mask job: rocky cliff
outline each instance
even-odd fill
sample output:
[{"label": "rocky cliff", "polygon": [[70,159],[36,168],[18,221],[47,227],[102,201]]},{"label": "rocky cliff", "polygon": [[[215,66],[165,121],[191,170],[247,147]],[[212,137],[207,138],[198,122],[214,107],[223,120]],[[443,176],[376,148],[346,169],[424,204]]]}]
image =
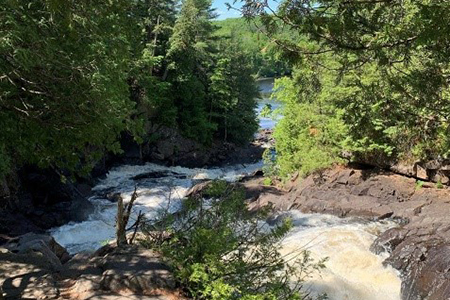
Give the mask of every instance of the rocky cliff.
[{"label": "rocky cliff", "polygon": [[402,300],[415,300],[419,299],[434,300],[450,299],[450,190],[443,188],[439,189],[432,183],[417,184],[415,179],[376,169],[359,169],[338,167],[303,179],[297,178],[287,184],[287,189],[283,190],[261,185],[262,178],[252,178],[243,183],[251,200],[250,206],[253,210],[271,203],[277,210],[298,209],[306,213],[326,213],[342,217],[355,216],[371,219],[381,219],[390,218],[398,222],[398,226],[381,234],[371,247],[374,252],[388,251],[391,256],[384,262],[401,271],[403,277],[402,292]]}]

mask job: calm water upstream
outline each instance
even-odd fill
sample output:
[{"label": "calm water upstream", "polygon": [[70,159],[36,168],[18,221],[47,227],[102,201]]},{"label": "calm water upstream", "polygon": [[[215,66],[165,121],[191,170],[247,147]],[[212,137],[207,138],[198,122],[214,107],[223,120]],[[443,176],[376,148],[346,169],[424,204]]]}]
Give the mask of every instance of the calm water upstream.
[{"label": "calm water upstream", "polygon": [[[369,247],[379,233],[393,226],[391,222],[365,222],[355,219],[343,219],[328,215],[310,214],[303,214],[297,211],[285,212],[290,215],[294,222],[294,229],[283,242],[283,252],[287,254],[300,249],[308,249],[316,259],[328,257],[327,268],[307,281],[307,287],[315,296],[326,292],[331,300],[400,300],[400,280],[397,272],[392,267],[384,267],[381,262],[386,258],[369,252]],[[155,214],[158,209],[170,206],[170,210],[175,211],[179,208],[182,199],[190,187],[200,180],[221,178],[232,182],[262,167],[262,162],[257,164],[233,166],[223,168],[193,169],[178,167],[166,167],[153,164],[134,166],[125,165],[112,169],[105,179],[101,180],[94,188],[95,195],[90,199],[97,209],[85,222],[69,224],[50,230],[55,239],[72,253],[83,251],[92,251],[98,248],[104,243],[114,238],[114,223],[116,212],[116,204],[106,199],[106,194],[118,192],[126,199],[130,198],[136,184],[139,195],[135,205],[135,212],[142,211],[150,217]],[[262,118],[260,124],[262,128],[273,128],[275,121]],[[143,179],[132,179],[141,174],[158,174],[158,179],[151,176],[138,176]],[[260,85],[264,89],[271,84],[266,81]],[[260,101],[260,110],[269,100]],[[275,108],[279,103],[271,103]]]}]

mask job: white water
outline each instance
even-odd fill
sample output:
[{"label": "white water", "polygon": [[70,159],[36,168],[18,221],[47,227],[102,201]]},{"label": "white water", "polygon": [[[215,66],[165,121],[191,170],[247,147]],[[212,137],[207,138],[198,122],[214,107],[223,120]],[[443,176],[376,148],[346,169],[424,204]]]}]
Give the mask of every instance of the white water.
[{"label": "white water", "polygon": [[[143,165],[126,165],[115,168],[110,171],[105,179],[100,181],[93,189],[96,195],[89,199],[95,205],[95,210],[88,220],[80,223],[70,223],[50,231],[54,238],[71,253],[95,250],[114,238],[115,231],[114,224],[118,205],[106,199],[106,194],[113,193],[120,193],[127,202],[130,198],[136,184],[137,186],[138,197],[134,205],[135,218],[139,211],[146,213],[146,217],[150,219],[156,216],[158,210],[168,208],[172,212],[177,211],[181,200],[196,182],[207,179],[223,179],[229,181],[235,181],[241,177],[252,173],[262,167],[262,163],[227,167],[225,168],[193,169],[178,167],[167,167],[149,163]],[[157,172],[160,178],[151,178],[132,180],[134,176]]]},{"label": "white water", "polygon": [[[386,257],[374,255],[368,249],[378,234],[393,226],[391,222],[365,222],[354,219],[343,219],[328,215],[305,214],[295,211],[287,212],[294,221],[294,229],[283,242],[283,252],[287,254],[304,249],[311,251],[312,257],[318,260],[325,257],[329,258],[326,269],[308,280],[307,285],[313,295],[327,294],[330,300],[399,300],[401,282],[396,271],[389,267],[383,267],[382,262]],[[198,180],[222,178],[232,182],[245,174],[249,174],[261,167],[260,163],[254,165],[207,169],[193,169],[177,167],[166,167],[153,164],[138,166],[123,166],[113,169],[94,189],[97,195],[90,199],[97,209],[86,222],[68,224],[50,231],[55,239],[72,253],[83,251],[92,251],[98,248],[104,243],[114,238],[114,223],[116,212],[116,205],[103,197],[107,193],[120,192],[128,201],[137,183],[139,196],[135,203],[135,212],[142,210],[150,219],[159,208],[166,208],[170,199],[170,211],[176,211],[181,200],[192,185]],[[133,180],[134,176],[158,171],[162,177]]]},{"label": "white water", "polygon": [[[369,222],[352,219],[341,219],[330,215],[304,214],[297,211],[287,212],[294,221],[294,229],[283,242],[283,252],[287,254],[305,249],[309,250],[314,259],[329,258],[323,271],[308,279],[306,285],[313,295],[320,295],[326,293],[330,300],[400,300],[400,280],[396,271],[389,267],[383,267],[382,262],[386,257],[374,255],[368,249],[378,234],[393,226],[393,223]],[[263,167],[261,163],[244,166],[233,166],[224,168],[194,169],[178,167],[166,167],[148,163],[140,166],[122,166],[111,170],[105,179],[100,181],[93,189],[96,195],[90,199],[95,206],[95,211],[88,220],[80,223],[72,223],[53,229],[51,233],[57,241],[72,253],[97,250],[103,243],[114,239],[114,223],[117,209],[115,204],[106,199],[106,193],[121,193],[125,200],[129,200],[136,184],[139,196],[134,205],[135,216],[139,211],[145,212],[148,218],[154,217],[158,209],[169,207],[171,211],[176,211],[190,187],[200,180],[221,178],[232,182]],[[159,177],[133,180],[134,176],[158,171]],[[261,118],[260,122],[261,128],[273,128],[275,120]],[[258,109],[262,109],[266,102],[261,102]]]},{"label": "white water", "polygon": [[282,252],[287,255],[297,252],[301,249],[310,251],[312,257],[317,261],[327,256],[326,268],[308,279],[305,287],[311,291],[313,295],[327,294],[329,299],[334,300],[400,300],[400,292],[401,282],[398,272],[391,267],[383,267],[382,263],[388,254],[378,256],[369,251],[370,246],[378,234],[394,226],[393,222],[371,222],[367,223],[354,219],[342,219],[334,216],[315,214],[303,214],[297,211],[292,211],[288,213],[294,221],[294,229],[284,241]]}]

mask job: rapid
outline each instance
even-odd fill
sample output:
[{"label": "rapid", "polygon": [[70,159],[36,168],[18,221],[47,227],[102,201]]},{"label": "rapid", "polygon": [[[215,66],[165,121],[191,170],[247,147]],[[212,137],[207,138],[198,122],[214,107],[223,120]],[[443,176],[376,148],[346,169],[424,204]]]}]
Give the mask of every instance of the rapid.
[{"label": "rapid", "polygon": [[[328,258],[325,269],[306,279],[305,287],[313,295],[327,294],[330,300],[400,300],[401,281],[398,272],[391,267],[382,265],[387,255],[375,255],[368,249],[380,233],[396,225],[389,221],[375,222],[354,218],[340,218],[328,215],[316,214],[304,214],[298,211],[284,212],[293,219],[294,228],[284,240],[282,251],[287,255],[298,250],[308,250],[314,259]],[[114,225],[117,208],[117,204],[109,200],[111,194],[120,193],[126,201],[130,199],[136,185],[138,196],[134,206],[135,217],[139,211],[145,213],[147,218],[151,219],[157,215],[159,209],[166,209],[175,213],[180,206],[182,200],[192,185],[207,179],[222,179],[233,182],[262,168],[263,162],[253,164],[232,166],[217,168],[194,169],[179,167],[169,167],[148,163],[144,165],[125,165],[114,168],[93,189],[94,194],[89,200],[94,204],[95,210],[86,221],[79,223],[72,223],[50,230],[51,235],[72,254],[85,251],[94,251],[106,243],[114,239],[115,230]],[[273,128],[274,121],[261,117],[260,124],[263,129]],[[269,101],[264,100],[259,103],[259,111]],[[270,82],[261,83],[263,91],[269,86]]]}]

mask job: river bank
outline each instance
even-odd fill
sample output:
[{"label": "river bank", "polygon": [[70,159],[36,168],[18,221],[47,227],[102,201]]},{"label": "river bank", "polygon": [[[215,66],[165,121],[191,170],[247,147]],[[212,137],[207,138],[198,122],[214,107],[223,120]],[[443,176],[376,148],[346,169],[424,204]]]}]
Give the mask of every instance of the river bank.
[{"label": "river bank", "polygon": [[[312,243],[319,245],[323,255],[332,255],[339,251],[338,261],[331,260],[330,271],[320,276],[320,280],[312,282],[312,287],[318,290],[340,292],[340,297],[330,293],[331,299],[347,299],[379,299],[400,299],[400,289],[396,292],[396,275],[389,268],[394,268],[401,272],[401,299],[415,299],[440,300],[449,298],[449,280],[448,271],[450,267],[448,236],[450,228],[448,217],[450,210],[449,193],[448,189],[437,189],[433,184],[426,184],[418,188],[413,179],[380,170],[337,167],[301,180],[297,178],[288,183],[285,189],[264,185],[261,172],[251,173],[243,178],[241,174],[234,179],[242,178],[238,184],[245,187],[250,209],[256,209],[269,204],[273,205],[274,215],[268,222],[273,225],[286,215],[294,218],[295,232],[288,237],[285,251]],[[15,263],[23,271],[32,266],[37,266],[39,274],[46,278],[46,285],[34,280],[24,283],[28,292],[49,294],[40,287],[51,286],[54,299],[60,299],[65,292],[72,299],[80,299],[102,292],[104,296],[117,297],[117,282],[105,289],[99,287],[107,282],[108,274],[126,272],[130,262],[149,254],[155,260],[155,254],[134,248],[125,254],[112,248],[98,251],[91,255],[78,254],[70,258],[66,250],[52,239],[40,236],[40,241],[31,245],[41,245],[39,249],[24,242],[10,241],[10,245],[22,244],[34,260],[25,262],[11,259],[12,252],[1,251],[1,261]],[[71,229],[81,229],[75,226],[61,228],[62,237],[72,235]],[[14,275],[18,282],[37,270],[29,270],[24,273]],[[97,236],[103,233],[91,224],[85,222],[87,232],[95,231]],[[200,184],[185,190],[185,194],[198,192],[204,184]],[[149,296],[156,287],[150,286],[147,299],[178,299],[174,298],[151,298],[157,296]],[[200,175],[205,179],[220,175],[212,173]],[[142,294],[142,285],[138,289],[127,293]],[[374,254],[362,251],[361,244],[370,249]],[[176,296],[177,291],[165,285],[171,292],[170,297]],[[48,258],[52,251],[60,262]],[[382,261],[388,268],[384,269],[377,267]],[[111,263],[116,259],[127,263]],[[124,274],[121,280],[130,283]],[[67,283],[67,287],[60,287],[63,281]],[[109,260],[108,268],[102,266]],[[85,237],[74,235],[73,239]],[[3,284],[4,289],[12,286]],[[133,175],[137,170],[129,170]],[[349,259],[347,263],[340,262]]]},{"label": "river bank", "polygon": [[330,214],[341,217],[357,217],[367,220],[394,220],[398,225],[381,233],[371,246],[373,253],[389,253],[383,263],[400,271],[402,276],[401,299],[406,300],[420,299],[435,300],[450,299],[450,218],[450,191],[446,189],[438,189],[435,184],[427,183],[418,185],[414,179],[377,169],[363,169],[338,167],[309,177],[305,179],[295,178],[287,184],[286,189],[264,186],[260,177],[249,178],[242,183],[249,193],[250,208],[255,209],[271,204],[276,211],[297,210],[306,213]]},{"label": "river bank", "polygon": [[[260,161],[266,144],[270,141],[271,130],[263,130],[259,132],[251,143],[241,146],[217,140],[211,147],[206,148],[198,144],[180,137],[176,131],[167,129],[165,138],[152,144],[151,149],[147,149],[146,156],[140,158],[138,145],[133,143],[129,144],[122,155],[111,157],[106,156],[97,165],[89,176],[68,180],[70,174],[51,169],[44,170],[34,167],[26,166],[17,170],[13,170],[6,176],[0,179],[0,243],[5,242],[8,238],[25,234],[29,232],[44,233],[48,230],[72,222],[80,222],[86,220],[96,209],[88,199],[96,194],[92,189],[111,169],[130,164],[143,166],[148,162],[156,163],[162,166],[170,166],[174,165],[191,168],[218,168],[235,165],[254,164]],[[178,149],[176,154],[173,149]],[[66,181],[62,179],[66,176]]]}]

